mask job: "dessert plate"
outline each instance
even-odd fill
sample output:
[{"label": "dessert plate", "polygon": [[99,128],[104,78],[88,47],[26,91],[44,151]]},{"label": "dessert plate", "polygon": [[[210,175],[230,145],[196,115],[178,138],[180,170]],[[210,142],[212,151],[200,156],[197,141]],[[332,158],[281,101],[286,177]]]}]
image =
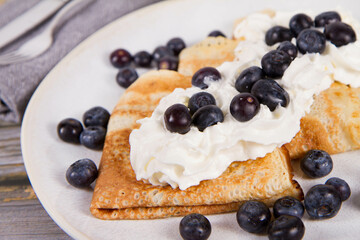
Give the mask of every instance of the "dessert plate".
[{"label": "dessert plate", "polygon": [[[360,8],[360,2],[338,0],[316,1],[307,0],[299,1],[277,0],[273,1],[259,0],[248,1],[226,0],[175,0],[162,2],[136,11],[113,22],[91,36],[72,51],[49,73],[36,90],[28,106],[23,120],[21,137],[22,151],[27,172],[33,187],[43,206],[56,223],[67,233],[75,239],[181,239],[178,228],[181,218],[173,218],[156,220],[106,221],[97,219],[90,214],[89,208],[92,195],[91,191],[77,189],[69,185],[65,179],[65,173],[70,164],[81,158],[89,158],[99,164],[101,152],[89,150],[82,146],[65,143],[58,138],[56,130],[57,125],[63,118],[72,117],[81,120],[83,112],[94,106],[103,106],[111,112],[124,90],[115,81],[116,69],[111,66],[108,58],[110,53],[117,48],[123,47],[134,53],[140,50],[152,51],[156,46],[165,44],[170,38],[178,36],[183,38],[189,46],[205,38],[210,31],[218,28],[230,37],[234,20],[247,14],[267,8],[283,10],[311,9],[317,12],[333,9],[339,6],[350,11],[360,21],[360,13],[355,10]],[[295,177],[303,187],[305,193],[313,185],[325,182],[331,175],[345,179],[352,188],[352,197],[343,204],[339,213],[335,218],[323,221],[312,221],[305,215],[303,219],[306,227],[305,239],[357,239],[360,234],[360,183],[359,173],[360,165],[359,157],[360,150],[332,156],[334,158],[334,169],[329,177],[313,180],[306,179],[295,165]],[[207,216],[212,224],[211,239],[260,239],[266,237],[249,234],[240,229],[236,221],[235,213]]]}]

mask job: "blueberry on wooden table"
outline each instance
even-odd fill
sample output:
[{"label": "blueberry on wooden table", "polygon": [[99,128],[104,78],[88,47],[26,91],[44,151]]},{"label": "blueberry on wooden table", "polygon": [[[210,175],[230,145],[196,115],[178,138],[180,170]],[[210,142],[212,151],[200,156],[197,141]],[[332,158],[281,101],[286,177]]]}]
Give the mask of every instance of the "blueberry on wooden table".
[{"label": "blueberry on wooden table", "polygon": [[169,56],[165,56],[159,59],[157,63],[157,69],[159,70],[163,69],[177,71],[179,62],[178,58],[174,56],[171,56],[167,55]]},{"label": "blueberry on wooden table", "polygon": [[146,51],[139,51],[134,55],[133,60],[134,64],[138,67],[150,68],[151,67],[152,59],[152,55]]},{"label": "blueberry on wooden table", "polygon": [[276,218],[282,215],[289,215],[294,216],[300,218],[302,218],[304,214],[304,205],[300,201],[295,198],[290,196],[286,196],[279,199],[275,201],[273,208],[274,217]]},{"label": "blueberry on wooden table", "polygon": [[101,126],[105,128],[107,128],[107,125],[110,117],[110,113],[104,108],[100,106],[96,106],[86,111],[83,115],[83,122],[85,126],[85,127],[92,126]]},{"label": "blueberry on wooden table", "polygon": [[189,110],[185,105],[181,104],[175,104],[167,108],[167,109],[164,114],[164,120],[166,128],[171,132],[180,133],[180,134],[184,134],[190,131],[191,121],[191,116]]},{"label": "blueberry on wooden table", "polygon": [[174,54],[176,56],[178,56],[182,50],[186,47],[186,45],[183,39],[179,38],[180,37],[176,37],[171,39],[167,42],[166,47],[171,50]]},{"label": "blueberry on wooden table", "polygon": [[341,17],[338,12],[332,11],[326,11],[328,12],[324,12],[316,16],[314,20],[315,26],[316,27],[323,27],[327,25],[328,24],[335,22],[341,22]]},{"label": "blueberry on wooden table", "polygon": [[208,88],[208,84],[206,83],[213,81],[218,81],[221,79],[221,75],[219,71],[215,68],[211,67],[206,67],[199,69],[192,77],[192,85],[198,87],[202,89],[204,89]]},{"label": "blueberry on wooden table", "polygon": [[66,118],[59,122],[57,126],[57,132],[60,139],[66,142],[71,143],[80,143],[80,134],[82,133],[83,129],[81,122],[76,119],[72,118]]},{"label": "blueberry on wooden table", "polygon": [[85,128],[81,134],[80,137],[80,143],[86,147],[90,149],[97,150],[101,150],[103,149],[104,141],[105,143],[106,130],[104,127],[98,126],[90,126],[86,128]]},{"label": "blueberry on wooden table", "polygon": [[174,56],[174,53],[170,49],[165,46],[160,46],[156,48],[155,49],[152,54],[153,60],[156,62],[158,62],[162,57],[167,56]]},{"label": "blueberry on wooden table", "polygon": [[240,93],[233,98],[230,104],[230,112],[231,114],[237,121],[244,122],[251,120],[259,111],[260,109],[260,104],[256,97],[249,93]]},{"label": "blueberry on wooden table", "polygon": [[208,219],[204,216],[195,212],[184,217],[181,221],[179,227],[180,234],[183,239],[186,240],[204,240],[208,239],[211,233],[211,225]]},{"label": "blueberry on wooden table", "polygon": [[70,165],[66,172],[66,178],[69,184],[70,184],[75,187],[80,188],[84,188],[89,187],[92,182],[96,179],[98,175],[98,171],[96,166],[94,162],[92,160],[85,158],[86,159],[81,159],[77,161]]},{"label": "blueberry on wooden table", "polygon": [[120,69],[116,76],[116,80],[119,85],[124,88],[127,88],[138,79],[138,75],[135,69],[131,67],[126,67],[121,69]]},{"label": "blueberry on wooden table", "polygon": [[131,64],[132,60],[132,56],[127,50],[120,48],[122,49],[118,49],[112,52],[110,56],[110,61],[113,66],[117,68],[122,68]]},{"label": "blueberry on wooden table", "polygon": [[285,71],[289,66],[292,61],[291,57],[285,52],[283,51],[276,50],[272,50],[264,55],[261,60],[261,65],[263,70],[266,75],[267,76],[273,78],[278,78],[282,77]]},{"label": "blueberry on wooden table", "polygon": [[328,153],[324,151],[314,149],[316,150],[311,150],[307,152],[305,156],[300,160],[300,166],[303,172],[309,177],[314,178],[318,178],[323,177],[327,175],[332,171],[333,167],[333,163],[332,159]]},{"label": "blueberry on wooden table", "polygon": [[306,29],[311,28],[314,24],[311,18],[307,15],[303,13],[300,13],[295,15],[290,19],[289,24],[290,29],[296,37],[298,35],[302,30]]},{"label": "blueberry on wooden table", "polygon": [[199,92],[190,97],[188,104],[189,110],[190,108],[190,113],[193,114],[200,108],[207,105],[216,105],[216,101],[214,97],[210,93],[206,92]]},{"label": "blueberry on wooden table", "polygon": [[320,54],[324,52],[326,45],[326,39],[325,35],[321,32],[317,30],[313,29],[306,29],[302,31],[301,31],[297,38],[297,39],[296,43],[299,50],[302,54],[309,53],[320,53]]},{"label": "blueberry on wooden table", "polygon": [[289,41],[282,41],[284,42],[280,43],[277,49],[278,50],[286,52],[291,58],[293,61],[297,56],[298,50],[296,46]]},{"label": "blueberry on wooden table", "polygon": [[287,215],[281,215],[281,216],[277,218],[273,221],[270,223],[268,231],[268,238],[271,240],[299,240],[303,238],[305,231],[305,227],[301,219],[295,216]]},{"label": "blueberry on wooden table", "polygon": [[240,93],[245,92],[250,92],[252,87],[255,82],[266,77],[263,71],[260,67],[254,66],[253,66],[243,70],[238,77],[235,82],[235,87]]},{"label": "blueberry on wooden table", "polygon": [[226,38],[226,35],[222,32],[218,30],[214,30],[212,31],[207,35],[210,37],[216,37],[220,36]]},{"label": "blueberry on wooden table", "polygon": [[247,201],[241,206],[237,212],[236,217],[238,223],[241,228],[246,231],[252,233],[265,233],[270,222],[271,218],[271,213],[269,209],[264,203],[257,201]]},{"label": "blueberry on wooden table", "polygon": [[208,127],[212,126],[220,122],[224,122],[224,117],[223,113],[220,108],[214,105],[207,105],[198,109],[194,114],[192,118],[192,123],[200,130],[198,131],[203,131]]},{"label": "blueberry on wooden table", "polygon": [[340,47],[356,41],[356,34],[352,27],[349,25],[345,23],[341,22],[335,22],[325,26],[324,33],[327,39],[337,47]]},{"label": "blueberry on wooden table", "polygon": [[346,181],[340,178],[336,177],[333,177],[329,179],[325,182],[326,185],[330,185],[334,187],[339,193],[342,201],[343,201],[347,200],[350,196],[351,195],[351,191],[350,187]]},{"label": "blueberry on wooden table", "polygon": [[286,28],[282,26],[274,26],[267,31],[265,35],[265,41],[268,46],[271,46],[277,43],[285,41],[292,41],[290,40],[294,37],[293,34],[290,29]]}]

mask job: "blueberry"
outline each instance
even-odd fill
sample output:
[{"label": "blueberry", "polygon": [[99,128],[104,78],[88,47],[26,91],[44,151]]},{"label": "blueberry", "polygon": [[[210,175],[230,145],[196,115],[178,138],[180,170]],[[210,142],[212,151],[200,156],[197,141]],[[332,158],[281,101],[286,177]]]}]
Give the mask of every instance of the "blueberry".
[{"label": "blueberry", "polygon": [[250,92],[251,90],[251,88],[255,82],[263,78],[265,78],[265,75],[263,71],[260,67],[254,66],[252,66],[242,71],[238,78],[236,79],[235,84],[235,88],[240,92]]},{"label": "blueberry", "polygon": [[84,124],[86,127],[91,126],[101,126],[105,128],[107,128],[107,125],[110,117],[110,113],[104,108],[99,106],[95,107],[94,107],[86,111],[83,115],[83,120]]},{"label": "blueberry", "polygon": [[194,114],[192,120],[193,124],[200,130],[198,131],[202,131],[208,127],[224,121],[224,116],[220,108],[214,105],[207,105],[198,109]]},{"label": "blueberry", "polygon": [[86,159],[81,159],[77,161],[70,165],[66,172],[66,179],[68,183],[75,187],[80,188],[84,188],[89,187],[92,182],[96,179],[98,175],[98,171],[96,166],[94,162],[92,160],[85,158]]},{"label": "blueberry", "polygon": [[123,49],[118,49],[114,51],[113,51],[110,56],[110,61],[114,67],[118,68],[122,68],[131,64],[132,60],[132,56],[131,55],[127,50]]},{"label": "blueberry", "polygon": [[276,218],[282,215],[289,215],[294,216],[300,218],[304,215],[304,207],[302,203],[298,200],[290,196],[286,196],[279,199],[274,203],[273,209],[274,217]]},{"label": "blueberry", "polygon": [[278,78],[282,77],[285,71],[288,67],[290,64],[292,60],[291,58],[286,52],[277,50],[272,50],[263,56],[261,60],[261,65],[264,72],[268,77],[274,78]]},{"label": "blueberry", "polygon": [[333,177],[329,179],[325,182],[326,185],[330,185],[334,187],[339,193],[342,201],[343,201],[347,200],[350,196],[351,194],[351,190],[347,182],[342,179],[335,177]]},{"label": "blueberry", "polygon": [[192,78],[192,85],[198,87],[202,89],[204,89],[208,88],[207,81],[217,81],[221,79],[221,75],[219,71],[215,68],[211,67],[205,67],[200,69],[196,72],[195,73]]},{"label": "blueberry", "polygon": [[152,55],[154,61],[157,62],[163,57],[166,56],[174,56],[173,52],[168,48],[164,46],[160,46],[156,48],[155,49]]},{"label": "blueberry", "polygon": [[90,149],[97,150],[102,150],[104,143],[106,134],[106,130],[104,127],[98,126],[90,126],[86,128],[85,128],[81,134],[80,137],[80,143],[86,147]]},{"label": "blueberry", "polygon": [[291,41],[291,40],[293,37],[291,30],[282,26],[275,26],[271,28],[266,32],[265,39],[266,44],[270,46],[274,45],[276,43],[286,41]]},{"label": "blueberry", "polygon": [[230,112],[233,117],[237,120],[241,122],[245,122],[250,120],[251,119],[258,113],[260,109],[260,105],[259,102],[256,97],[249,93],[240,93],[233,98],[230,104]]},{"label": "blueberry", "polygon": [[305,208],[310,217],[316,219],[326,219],[334,217],[338,212],[340,210],[342,201],[340,195],[334,186],[322,184],[319,184],[314,186],[306,193],[304,201]]},{"label": "blueberry", "polygon": [[308,15],[301,13],[294,15],[290,20],[289,25],[290,29],[296,37],[298,35],[302,30],[307,29],[313,26],[314,25],[312,19]]},{"label": "blueberry", "polygon": [[137,53],[134,56],[133,60],[136,66],[138,67],[142,67],[147,68],[151,67],[152,57],[152,55],[146,51],[141,51]]},{"label": "blueberry", "polygon": [[208,239],[211,233],[211,225],[208,219],[204,216],[195,212],[184,217],[181,221],[179,227],[180,234],[183,239],[186,240],[204,240]]},{"label": "blueberry", "polygon": [[66,142],[71,143],[80,143],[80,135],[83,130],[83,127],[80,121],[77,120],[72,118],[67,118],[63,120],[57,125],[57,132],[60,139]]},{"label": "blueberry", "polygon": [[356,40],[356,35],[352,27],[349,25],[345,23],[341,22],[335,22],[325,26],[324,33],[327,39],[336,46],[339,47],[346,45],[349,43],[357,41]]},{"label": "blueberry", "polygon": [[166,128],[171,132],[174,132],[178,133],[183,134],[187,133],[190,129],[191,123],[191,117],[190,113],[188,109],[185,105],[181,104],[174,104],[167,109],[164,114],[164,120]]},{"label": "blueberry", "polygon": [[301,219],[295,216],[287,215],[282,215],[270,223],[268,233],[268,238],[271,240],[299,240],[303,238],[305,231],[305,227]]},{"label": "blueberry", "polygon": [[257,201],[247,201],[238,210],[236,215],[237,221],[240,227],[244,230],[251,233],[265,233],[270,222],[271,218],[271,214],[269,209],[264,203]]},{"label": "blueberry", "polygon": [[193,114],[200,108],[207,105],[216,105],[216,101],[214,97],[209,93],[205,92],[199,92],[195,94],[189,99],[188,106],[190,110],[190,113]]},{"label": "blueberry", "polygon": [[260,103],[268,106],[271,111],[274,111],[279,104],[284,107],[285,107],[289,104],[290,100],[288,93],[275,81],[271,79],[261,79],[254,84],[252,88],[251,93],[252,94],[257,98]]},{"label": "blueberry", "polygon": [[226,35],[220,31],[218,30],[214,30],[212,31],[207,35],[210,37],[216,37],[220,36],[226,38]]},{"label": "blueberry", "polygon": [[173,56],[165,56],[161,58],[160,58],[158,62],[157,63],[157,67],[160,71],[160,69],[165,69],[170,70],[177,71],[178,67],[178,65],[179,61],[177,57]]},{"label": "blueberry", "polygon": [[341,17],[337,12],[333,11],[327,11],[329,12],[324,12],[316,16],[314,21],[315,25],[315,27],[323,27],[330,23],[337,22],[341,22]]},{"label": "blueberry", "polygon": [[306,29],[301,32],[300,33],[297,38],[297,46],[299,50],[302,54],[309,53],[320,53],[320,54],[324,52],[326,45],[326,39],[325,35],[317,30],[311,29]]},{"label": "blueberry", "polygon": [[278,50],[286,52],[291,58],[292,60],[296,58],[297,56],[298,51],[296,46],[289,41],[285,41],[281,43],[280,43],[277,49]]},{"label": "blueberry", "polygon": [[138,76],[138,75],[135,69],[130,67],[127,67],[120,69],[117,75],[116,76],[116,80],[119,85],[124,88],[128,88],[131,84],[137,80]]},{"label": "blueberry", "polygon": [[330,156],[327,152],[320,150],[311,150],[306,153],[306,154],[300,161],[300,166],[303,172],[308,176],[312,178],[318,178],[323,177],[327,175],[332,171],[333,167],[333,162]]},{"label": "blueberry", "polygon": [[169,40],[166,45],[168,49],[169,49],[173,52],[175,56],[178,56],[180,53],[186,46],[185,42],[181,39],[181,38],[177,37]]}]

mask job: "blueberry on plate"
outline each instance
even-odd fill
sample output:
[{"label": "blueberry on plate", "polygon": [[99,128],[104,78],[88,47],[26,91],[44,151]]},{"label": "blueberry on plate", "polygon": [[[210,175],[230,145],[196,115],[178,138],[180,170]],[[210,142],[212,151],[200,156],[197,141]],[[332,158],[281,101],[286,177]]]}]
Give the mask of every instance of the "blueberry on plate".
[{"label": "blueberry on plate", "polygon": [[158,62],[162,57],[167,56],[174,56],[174,54],[170,49],[165,46],[160,46],[156,48],[155,48],[154,52],[152,54],[153,60],[156,62]]},{"label": "blueberry on plate", "polygon": [[85,158],[86,159],[81,159],[77,161],[70,165],[66,172],[66,179],[68,183],[75,187],[80,188],[84,188],[89,187],[92,182],[96,179],[98,175],[98,171],[96,166],[94,162],[92,160]]},{"label": "blueberry on plate", "polygon": [[138,67],[142,67],[147,68],[151,67],[152,57],[152,55],[146,51],[139,51],[134,55],[133,60],[136,66]]},{"label": "blueberry on plate", "polygon": [[318,178],[323,177],[327,175],[332,171],[333,167],[333,163],[332,159],[328,153],[324,151],[320,150],[311,150],[306,153],[306,154],[300,161],[300,166],[303,172],[309,177],[314,178]]},{"label": "blueberry on plate", "polygon": [[295,15],[290,19],[289,24],[290,29],[296,37],[298,35],[302,30],[310,28],[314,25],[312,19],[308,15],[301,13]]},{"label": "blueberry on plate", "polygon": [[214,97],[210,93],[206,92],[199,92],[190,97],[188,104],[188,106],[190,110],[190,114],[193,114],[200,108],[207,105],[216,105],[216,101]]},{"label": "blueberry on plate", "polygon": [[113,51],[110,56],[110,61],[113,66],[117,68],[122,68],[131,64],[132,60],[132,56],[127,50],[123,49],[118,49],[114,51]]},{"label": "blueberry on plate", "polygon": [[238,77],[235,82],[235,88],[240,92],[250,92],[252,87],[255,82],[266,77],[263,71],[260,67],[254,66],[253,66],[243,70]]},{"label": "blueberry on plate", "polygon": [[323,27],[327,25],[328,24],[335,22],[341,22],[341,17],[337,12],[333,11],[326,11],[328,12],[324,12],[316,16],[314,20],[315,26],[316,27]]},{"label": "blueberry on plate", "polygon": [[317,30],[313,29],[306,29],[302,31],[301,31],[297,38],[297,46],[299,50],[302,54],[309,53],[320,53],[320,54],[324,52],[326,45],[326,39],[325,35]]},{"label": "blueberry on plate", "polygon": [[261,65],[264,72],[268,77],[274,78],[278,78],[282,77],[286,69],[287,69],[290,64],[292,60],[291,58],[286,52],[277,50],[272,50],[264,55],[261,60]]},{"label": "blueberry on plate", "polygon": [[163,57],[158,60],[157,65],[158,70],[164,69],[169,70],[177,71],[178,67],[178,65],[179,61],[177,57],[173,56],[170,56],[168,55]]},{"label": "blueberry on plate", "polygon": [[90,149],[97,150],[102,150],[105,140],[106,133],[106,129],[104,127],[100,126],[90,126],[86,128],[85,128],[81,134],[80,137],[80,143],[86,147]]},{"label": "blueberry on plate", "polygon": [[289,41],[282,41],[284,42],[280,43],[277,49],[277,50],[286,52],[291,58],[293,61],[297,56],[298,50],[296,46]]},{"label": "blueberry on plate", "polygon": [[333,177],[329,179],[325,182],[326,185],[330,185],[334,187],[339,193],[342,201],[343,201],[347,200],[350,196],[351,195],[351,191],[350,187],[346,181],[340,178],[336,177]]},{"label": "blueberry on plate", "polygon": [[57,132],[60,139],[66,142],[71,143],[80,143],[80,134],[82,133],[83,129],[81,122],[76,119],[72,118],[66,118],[59,122],[57,126]]},{"label": "blueberry on plate", "polygon": [[260,104],[256,97],[254,96],[250,93],[240,93],[233,98],[230,104],[230,112],[233,117],[237,120],[241,122],[245,122],[250,120],[259,112],[260,108]]},{"label": "blueberry on plate", "polygon": [[274,203],[273,209],[274,217],[276,218],[282,215],[289,215],[294,216],[300,218],[302,218],[304,214],[304,207],[302,203],[298,200],[295,198],[290,196],[286,196],[279,199]]},{"label": "blueberry on plate", "polygon": [[270,222],[271,218],[271,213],[269,209],[264,203],[257,201],[248,201],[241,205],[241,206],[237,212],[236,216],[239,226],[244,230],[251,233],[265,233]]},{"label": "blueberry on plate", "polygon": [[120,69],[117,75],[116,76],[116,80],[119,85],[124,88],[127,88],[138,79],[138,75],[135,69],[131,67],[126,67],[121,69]]},{"label": "blueberry on plate", "polygon": [[99,106],[96,106],[86,111],[83,115],[83,122],[85,126],[85,127],[92,126],[101,126],[105,128],[107,128],[107,125],[110,117],[110,113],[104,108]]},{"label": "blueberry on plate", "polygon": [[198,109],[194,114],[192,118],[192,123],[200,130],[198,131],[203,131],[208,127],[224,121],[224,116],[220,108],[214,105],[207,105]]},{"label": "blueberry on plate", "polygon": [[340,47],[356,41],[356,34],[352,27],[349,25],[345,23],[341,22],[335,22],[325,26],[324,33],[327,39],[337,47]]},{"label": "blueberry on plate", "polygon": [[185,42],[181,38],[177,37],[169,40],[166,45],[168,49],[169,49],[173,52],[175,56],[178,56],[180,53],[186,46]]},{"label": "blueberry on plate", "polygon": [[183,218],[180,223],[179,228],[180,233],[181,237],[185,240],[204,240],[208,239],[211,233],[211,225],[208,219],[204,216],[195,212],[184,217]]},{"label": "blueberry on plate", "polygon": [[267,31],[265,35],[265,41],[268,46],[271,46],[275,44],[276,43],[286,41],[291,41],[292,37],[293,39],[293,34],[289,29],[282,26],[274,26]]},{"label": "blueberry on plate", "polygon": [[251,90],[251,94],[255,96],[261,104],[268,106],[271,111],[274,111],[279,104],[283,107],[287,107],[290,101],[289,95],[288,94],[275,80],[269,79],[261,79],[254,84]]},{"label": "blueberry on plate", "polygon": [[207,35],[210,37],[216,37],[220,36],[226,38],[226,35],[220,31],[218,30],[214,30],[212,31]]},{"label": "blueberry on plate", "polygon": [[314,186],[306,193],[304,201],[305,208],[310,217],[316,219],[327,219],[336,216],[341,207],[342,201],[339,193],[336,188],[330,185],[319,184]]},{"label": "blueberry on plate", "polygon": [[206,84],[210,81],[218,81],[221,79],[221,75],[219,71],[215,68],[211,67],[206,67],[199,69],[192,77],[192,85],[198,87],[202,89],[204,89],[208,88],[208,84]]},{"label": "blueberry on plate", "polygon": [[301,219],[295,216],[287,215],[281,215],[281,216],[277,218],[273,221],[270,223],[268,231],[268,238],[271,240],[299,240],[303,238],[305,231],[305,227]]},{"label": "blueberry on plate", "polygon": [[164,120],[166,128],[171,132],[175,132],[178,133],[183,134],[187,133],[190,129],[191,123],[191,116],[189,110],[185,105],[181,104],[174,104],[167,109],[164,114]]}]

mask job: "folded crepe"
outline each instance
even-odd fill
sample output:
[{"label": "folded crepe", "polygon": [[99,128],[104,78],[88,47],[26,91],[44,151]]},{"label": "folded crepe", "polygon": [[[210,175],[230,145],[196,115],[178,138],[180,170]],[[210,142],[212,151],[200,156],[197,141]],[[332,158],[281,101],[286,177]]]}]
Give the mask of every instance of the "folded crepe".
[{"label": "folded crepe", "polygon": [[155,186],[144,181],[138,181],[131,166],[129,156],[130,151],[129,136],[132,130],[139,127],[137,120],[151,116],[152,112],[159,102],[161,98],[172,92],[176,88],[186,88],[191,86],[190,78],[173,71],[161,70],[149,72],[142,76],[125,91],[111,115],[104,147],[99,169],[99,176],[96,183],[90,209],[93,215],[102,219],[143,219],[162,218],[174,216],[182,216],[194,212],[205,214],[212,214],[236,211],[242,202],[250,199],[263,201],[270,206],[279,198],[285,196],[292,196],[301,200],[303,196],[303,192],[297,182],[292,179],[290,157],[286,148],[278,148],[264,157],[253,160],[233,162],[221,176],[215,179],[201,181],[199,185],[190,187],[185,190],[174,189],[170,186]]}]

